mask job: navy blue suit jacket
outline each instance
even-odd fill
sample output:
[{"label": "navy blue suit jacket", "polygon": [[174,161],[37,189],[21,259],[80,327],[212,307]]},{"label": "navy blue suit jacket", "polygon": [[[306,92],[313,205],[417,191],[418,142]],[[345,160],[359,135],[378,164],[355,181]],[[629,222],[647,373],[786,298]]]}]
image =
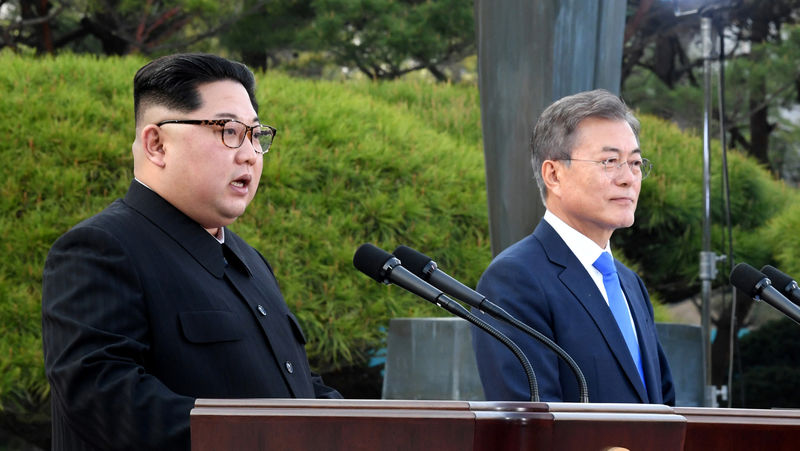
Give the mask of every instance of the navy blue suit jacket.
[{"label": "navy blue suit jacket", "polygon": [[304,349],[305,339],[297,321],[284,302],[272,270],[261,255],[230,230],[225,230],[226,249],[199,225],[150,190],[134,180],[124,200],[117,200],[101,213],[81,223],[57,240],[49,252],[43,275],[42,321],[45,368],[52,391],[53,450],[189,449],[189,413],[196,398],[297,397],[340,397],[339,393],[323,384],[321,379],[311,372]]},{"label": "navy blue suit jacket", "polygon": [[[675,404],[675,395],[671,374],[665,355],[657,339],[652,307],[648,294],[640,278],[619,262],[615,261],[624,293],[628,300],[640,344],[646,388],[642,382],[613,316],[601,293],[583,266],[551,226],[543,219],[532,234],[501,252],[492,262],[480,279],[476,290],[516,318],[542,333],[558,344],[576,361],[587,379],[589,402],[642,403]],[[473,344],[486,400],[531,400],[527,380],[520,363],[504,345],[479,329],[473,327]],[[569,367],[544,345],[517,329],[480,315],[519,345],[528,358],[536,374],[541,401],[579,401],[579,390],[576,380]]]}]

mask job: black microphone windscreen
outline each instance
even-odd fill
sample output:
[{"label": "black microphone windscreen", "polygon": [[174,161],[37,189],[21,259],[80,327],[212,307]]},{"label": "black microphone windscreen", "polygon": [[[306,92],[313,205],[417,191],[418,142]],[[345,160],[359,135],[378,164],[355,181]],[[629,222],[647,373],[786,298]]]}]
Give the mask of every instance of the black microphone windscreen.
[{"label": "black microphone windscreen", "polygon": [[395,249],[393,254],[399,259],[404,267],[419,277],[423,277],[423,273],[425,268],[432,259],[418,251],[404,245],[400,245]]},{"label": "black microphone windscreen", "polygon": [[370,243],[365,243],[358,248],[354,254],[353,261],[355,268],[379,282],[383,282],[384,278],[382,268],[386,261],[394,256]]},{"label": "black microphone windscreen", "polygon": [[757,287],[761,281],[765,278],[765,275],[753,267],[745,263],[738,263],[733,269],[730,275],[730,281],[732,285],[754,297],[759,294]]},{"label": "black microphone windscreen", "polygon": [[790,276],[777,269],[770,265],[766,265],[761,268],[761,272],[765,274],[772,282],[774,286],[779,287],[783,291],[787,287],[791,285],[794,281]]}]

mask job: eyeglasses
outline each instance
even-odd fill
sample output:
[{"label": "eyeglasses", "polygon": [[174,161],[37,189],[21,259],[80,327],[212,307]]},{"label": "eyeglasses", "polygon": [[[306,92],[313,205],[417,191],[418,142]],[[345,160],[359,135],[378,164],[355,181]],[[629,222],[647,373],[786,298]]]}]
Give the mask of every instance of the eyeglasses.
[{"label": "eyeglasses", "polygon": [[277,130],[271,126],[260,124],[249,126],[239,121],[231,119],[220,119],[218,120],[167,120],[154,124],[160,127],[165,124],[185,124],[217,127],[221,127],[221,138],[224,145],[230,148],[239,148],[243,143],[245,138],[248,134],[256,154],[266,154],[269,150],[276,134]]},{"label": "eyeglasses", "polygon": [[594,163],[603,165],[604,172],[608,178],[613,179],[621,175],[622,167],[627,165],[634,176],[638,176],[642,179],[644,179],[648,176],[652,169],[653,165],[647,158],[638,159],[620,162],[618,158],[614,157],[603,160],[593,160],[566,158],[558,159],[554,161],[577,161]]}]

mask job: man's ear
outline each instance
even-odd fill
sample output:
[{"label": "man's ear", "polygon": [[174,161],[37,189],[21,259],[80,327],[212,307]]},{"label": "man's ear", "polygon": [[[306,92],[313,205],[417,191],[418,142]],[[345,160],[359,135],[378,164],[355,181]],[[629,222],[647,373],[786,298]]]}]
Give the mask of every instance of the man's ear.
[{"label": "man's ear", "polygon": [[542,178],[549,194],[559,195],[560,191],[560,187],[563,165],[559,164],[553,160],[545,160],[542,165],[541,169],[542,173]]},{"label": "man's ear", "polygon": [[165,147],[164,140],[165,136],[162,132],[161,128],[152,123],[142,128],[140,137],[142,145],[142,150],[148,161],[162,168],[165,166]]}]

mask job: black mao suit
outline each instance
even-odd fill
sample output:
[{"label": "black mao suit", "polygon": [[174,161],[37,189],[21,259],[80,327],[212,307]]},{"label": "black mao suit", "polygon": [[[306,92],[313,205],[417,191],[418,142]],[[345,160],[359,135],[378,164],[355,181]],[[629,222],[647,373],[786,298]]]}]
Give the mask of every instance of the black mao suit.
[{"label": "black mao suit", "polygon": [[311,372],[304,349],[305,339],[297,321],[284,302],[271,268],[262,256],[227,228],[224,247],[198,224],[135,180],[125,197],[63,235],[51,248],[44,270],[42,315],[45,368],[51,385],[54,449],[189,449],[189,413],[195,398],[293,397],[304,398],[341,396]]}]

